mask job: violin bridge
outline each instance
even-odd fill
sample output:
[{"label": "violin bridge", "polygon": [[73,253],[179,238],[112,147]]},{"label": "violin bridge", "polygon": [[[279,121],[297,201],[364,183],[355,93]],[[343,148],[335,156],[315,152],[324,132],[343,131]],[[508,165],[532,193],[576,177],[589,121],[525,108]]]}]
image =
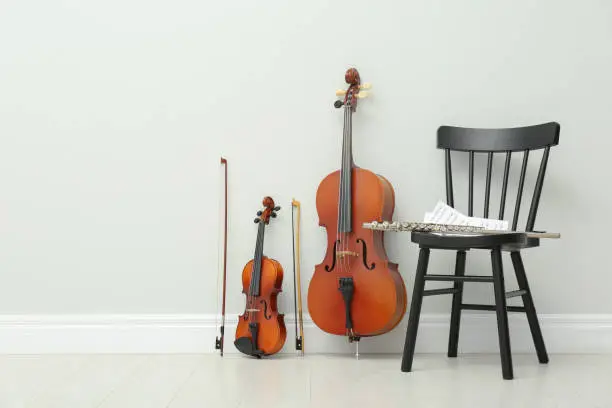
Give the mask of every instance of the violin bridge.
[{"label": "violin bridge", "polygon": [[261,310],[259,309],[246,309],[247,312],[258,312]]}]

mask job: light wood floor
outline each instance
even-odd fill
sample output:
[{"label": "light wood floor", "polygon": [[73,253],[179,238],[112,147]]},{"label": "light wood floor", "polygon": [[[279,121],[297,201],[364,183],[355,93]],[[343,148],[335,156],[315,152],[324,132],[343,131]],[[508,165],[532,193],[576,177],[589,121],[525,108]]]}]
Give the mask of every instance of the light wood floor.
[{"label": "light wood floor", "polygon": [[223,356],[210,355],[88,355],[0,356],[0,408],[43,407],[81,408],[90,407],[145,408],[168,407],[221,408],[230,407],[259,408],[288,407],[376,407],[512,407],[563,408],[612,407],[612,355],[552,355],[548,366],[539,365],[534,355],[515,355],[515,381],[502,381],[498,355],[463,355],[456,359],[448,359],[443,355],[416,355],[413,373],[400,373],[400,356],[361,355],[358,361],[353,356],[335,355],[313,355],[302,358],[286,355],[259,361],[235,354]]}]

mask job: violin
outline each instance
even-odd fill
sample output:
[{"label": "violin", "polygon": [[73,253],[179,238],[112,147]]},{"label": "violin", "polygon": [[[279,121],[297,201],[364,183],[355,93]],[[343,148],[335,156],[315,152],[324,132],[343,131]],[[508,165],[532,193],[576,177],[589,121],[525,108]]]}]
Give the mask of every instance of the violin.
[{"label": "violin", "polygon": [[373,172],[354,165],[352,149],[352,115],[356,110],[358,100],[368,95],[360,90],[370,88],[367,84],[361,85],[360,75],[354,67],[345,72],[345,80],[349,85],[346,91],[337,91],[336,95],[344,95],[344,99],[335,101],[334,107],[344,109],[344,128],[340,169],[328,174],[317,187],[316,206],[320,225],[327,230],[327,250],[322,263],[316,266],[308,288],[308,308],[313,322],[321,329],[330,334],[347,336],[350,343],[363,337],[381,335],[393,329],[401,320],[406,310],[407,298],[404,281],[398,271],[398,266],[388,260],[384,245],[384,232],[363,228],[363,222],[380,221],[392,219],[395,203],[394,189],[386,178]]},{"label": "violin", "polygon": [[254,222],[259,224],[258,229],[254,257],[244,267],[242,273],[243,292],[246,296],[246,306],[243,314],[239,316],[234,343],[237,349],[242,353],[259,358],[276,353],[282,349],[286,339],[286,329],[284,321],[284,315],[278,313],[277,304],[278,293],[282,291],[283,269],[279,262],[264,255],[263,250],[265,226],[269,224],[270,218],[275,218],[280,207],[276,205],[271,197],[265,197],[263,201],[264,211],[258,211]]}]

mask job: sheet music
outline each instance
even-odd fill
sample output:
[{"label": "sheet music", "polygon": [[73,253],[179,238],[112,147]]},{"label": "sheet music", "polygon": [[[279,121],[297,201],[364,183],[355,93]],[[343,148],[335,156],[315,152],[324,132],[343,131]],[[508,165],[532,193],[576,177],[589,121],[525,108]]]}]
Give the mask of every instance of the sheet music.
[{"label": "sheet music", "polygon": [[504,220],[490,219],[466,216],[455,209],[449,206],[442,201],[439,201],[431,212],[426,212],[424,218],[423,222],[441,224],[462,225],[482,227],[488,230],[503,230],[505,231],[509,229],[509,222]]}]

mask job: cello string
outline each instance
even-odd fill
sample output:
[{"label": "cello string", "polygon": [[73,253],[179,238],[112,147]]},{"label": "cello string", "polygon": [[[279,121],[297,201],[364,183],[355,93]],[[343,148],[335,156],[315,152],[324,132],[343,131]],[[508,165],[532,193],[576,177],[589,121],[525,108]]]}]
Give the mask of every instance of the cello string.
[{"label": "cello string", "polygon": [[351,229],[352,213],[352,206],[350,206],[352,200],[351,193],[352,176],[351,157],[350,157],[352,148],[351,143],[352,135],[351,131],[352,95],[351,91],[351,99],[348,107],[346,111],[346,135],[347,139],[346,158],[345,193],[345,209],[346,215],[345,222],[346,226],[345,233],[345,253],[344,258],[346,258],[345,263],[345,273],[350,273],[350,264],[351,260],[347,254],[350,247],[349,238]]},{"label": "cello string", "polygon": [[[346,144],[346,166],[347,170],[346,177],[346,200],[348,200],[345,207],[348,209],[346,223],[347,221],[347,229],[352,232],[352,223],[353,219],[352,214],[353,209],[352,202],[352,190],[353,172],[351,156],[352,150],[353,130],[351,126],[352,104],[352,96],[351,98],[351,102],[346,114],[346,129],[347,127],[346,136],[347,141]],[[350,272],[350,268],[351,258],[345,254],[347,273]],[[351,233],[347,231],[346,244],[346,248],[347,254],[350,247],[350,243],[348,239]]]},{"label": "cello string", "polygon": [[349,103],[345,104],[344,115],[343,138],[342,170],[341,173],[341,185],[342,195],[341,208],[342,216],[340,249],[341,253],[339,261],[340,271],[343,275],[346,271],[346,260],[344,255],[346,248],[346,223],[348,214],[346,214],[347,186],[347,173],[346,158],[348,154],[348,138],[347,117],[347,113],[349,109],[350,102],[350,98],[346,99]]},{"label": "cello string", "polygon": [[[350,206],[352,200],[351,193],[352,175],[351,160],[350,156],[352,147],[351,144],[352,135],[351,131],[352,93],[351,94],[351,100],[348,108],[346,114],[347,142],[346,166],[347,170],[346,177],[346,193],[345,193],[347,202],[345,205],[345,209],[347,209],[347,217],[346,221],[347,225],[346,232],[347,237],[346,238],[346,269],[345,273],[350,274],[350,264],[351,260],[348,255],[348,250],[350,249],[349,240],[350,231],[352,230],[351,226],[352,216],[352,206]],[[349,336],[350,334],[350,328],[349,330]]]},{"label": "cello string", "polygon": [[338,217],[336,240],[336,249],[332,263],[335,263],[337,267],[341,269],[338,256],[338,252],[341,251],[341,244],[342,246],[341,236],[342,220],[343,214],[342,210],[343,188],[343,184],[342,182],[344,153],[345,143],[345,128],[343,125],[343,138],[341,143],[342,157],[340,170],[339,185],[338,213]]},{"label": "cello string", "polygon": [[345,273],[350,273],[349,260],[346,254],[349,248],[348,238],[349,236],[349,223],[351,216],[348,205],[350,201],[350,170],[350,162],[349,158],[350,152],[350,131],[349,122],[351,107],[351,98],[349,98],[349,103],[345,112],[346,143],[345,172],[345,195],[344,209],[346,214],[344,222],[345,224],[344,232],[345,236],[345,247],[344,249],[345,253],[343,257],[345,269]]},{"label": "cello string", "polygon": [[347,201],[346,206],[347,210],[347,230],[346,249],[347,253],[346,257],[347,269],[347,273],[350,273],[350,265],[353,259],[347,254],[351,247],[351,242],[348,240],[352,232],[352,163],[351,159],[352,145],[352,133],[351,125],[352,103],[352,97],[351,100],[351,104],[347,112],[347,168],[346,196]]},{"label": "cello string", "polygon": [[[347,194],[349,202],[348,203],[350,206],[349,217],[349,228],[352,233],[352,213],[353,209],[352,196],[352,156],[351,158],[352,150],[352,106],[347,111],[347,143],[348,147],[347,158],[347,167],[349,172],[347,176],[349,181],[347,184]],[[348,271],[346,272],[350,273],[350,262],[353,260],[347,256],[347,261],[349,264]],[[349,331],[349,336],[353,336],[353,330],[352,327]]]}]

